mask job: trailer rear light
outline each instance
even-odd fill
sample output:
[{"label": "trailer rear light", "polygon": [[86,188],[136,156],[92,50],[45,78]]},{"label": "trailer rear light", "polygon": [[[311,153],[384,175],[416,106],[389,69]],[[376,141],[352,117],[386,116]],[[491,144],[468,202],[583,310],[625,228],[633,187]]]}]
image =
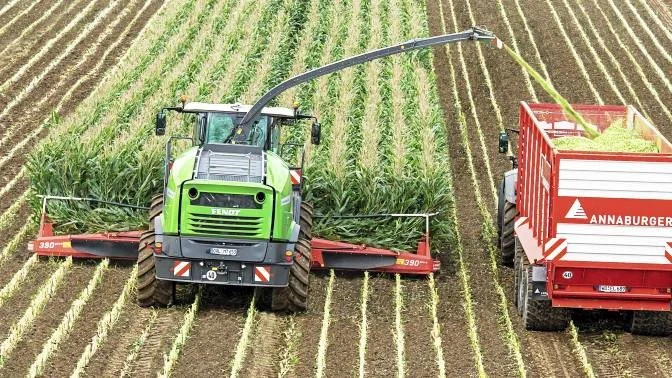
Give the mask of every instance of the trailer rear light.
[{"label": "trailer rear light", "polygon": [[659,293],[664,294],[672,294],[672,288],[659,288],[658,291]]}]

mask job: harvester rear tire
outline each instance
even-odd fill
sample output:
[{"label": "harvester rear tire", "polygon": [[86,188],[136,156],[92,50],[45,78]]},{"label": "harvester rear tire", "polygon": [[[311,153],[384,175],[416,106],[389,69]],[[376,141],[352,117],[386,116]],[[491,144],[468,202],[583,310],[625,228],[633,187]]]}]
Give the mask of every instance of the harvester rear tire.
[{"label": "harvester rear tire", "polygon": [[629,330],[634,334],[652,336],[667,336],[672,334],[672,312],[646,311],[633,311],[632,319],[629,325]]},{"label": "harvester rear tire", "polygon": [[523,325],[527,330],[542,331],[561,331],[566,329],[571,318],[569,310],[565,308],[552,307],[551,300],[539,300],[533,298],[532,267],[526,261],[526,257],[522,260],[521,277],[521,289],[525,296],[524,298],[519,297],[519,300],[523,300],[522,307],[522,313]]},{"label": "harvester rear tire", "polygon": [[519,214],[515,204],[513,204],[505,200],[502,211],[502,221],[499,239],[501,254],[501,264],[507,266],[513,266],[514,264],[515,249],[514,232],[514,225],[515,219]]},{"label": "harvester rear tire", "polygon": [[308,306],[308,295],[311,259],[311,240],[312,234],[311,230],[313,222],[313,206],[302,201],[300,215],[300,230],[298,240],[295,246],[294,261],[290,269],[289,280],[288,287],[276,288],[272,290],[271,309],[274,311],[283,311],[296,312],[305,311]]},{"label": "harvester rear tire", "polygon": [[140,307],[165,307],[169,305],[173,302],[173,283],[156,279],[156,268],[153,248],[155,240],[154,223],[154,219],[162,213],[163,205],[163,195],[153,197],[149,213],[149,226],[148,231],[142,233],[139,246],[138,252],[137,291],[137,302]]}]

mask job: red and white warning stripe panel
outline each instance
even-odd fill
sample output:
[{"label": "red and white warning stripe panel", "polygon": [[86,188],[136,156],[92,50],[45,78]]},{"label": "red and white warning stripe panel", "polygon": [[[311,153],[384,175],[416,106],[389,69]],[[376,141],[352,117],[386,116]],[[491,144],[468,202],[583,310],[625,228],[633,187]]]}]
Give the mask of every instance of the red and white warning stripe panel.
[{"label": "red and white warning stripe panel", "polygon": [[191,263],[189,262],[176,260],[173,264],[173,275],[177,277],[190,277],[190,273]]},{"label": "red and white warning stripe panel", "polygon": [[271,272],[271,267],[269,266],[255,266],[254,269],[254,281],[257,282],[266,283],[270,282]]},{"label": "red and white warning stripe panel", "polygon": [[567,251],[567,240],[560,238],[549,238],[545,244],[544,249],[546,256],[545,260],[548,261],[560,259]]},{"label": "red and white warning stripe panel", "polygon": [[665,245],[665,257],[666,257],[668,261],[672,262],[672,242],[667,242]]},{"label": "red and white warning stripe panel", "polygon": [[292,185],[298,185],[301,183],[302,173],[300,169],[295,169],[297,170],[290,170],[290,177]]}]

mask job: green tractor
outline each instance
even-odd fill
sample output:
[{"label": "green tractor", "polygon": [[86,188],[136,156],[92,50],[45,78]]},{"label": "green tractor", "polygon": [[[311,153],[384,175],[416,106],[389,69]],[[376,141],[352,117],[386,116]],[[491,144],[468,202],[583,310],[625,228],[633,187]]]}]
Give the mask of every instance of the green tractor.
[{"label": "green tractor", "polygon": [[[196,283],[267,287],[270,309],[277,311],[298,311],[306,309],[308,292],[311,251],[312,206],[302,200],[301,189],[302,157],[299,165],[290,165],[281,158],[281,132],[284,127],[295,127],[305,119],[313,119],[311,140],[315,145],[320,143],[320,125],[314,117],[299,114],[296,109],[264,107],[253,122],[240,123],[251,106],[232,104],[211,104],[183,101],[181,106],[162,109],[157,115],[155,133],[162,136],[165,132],[167,110],[190,115],[194,122],[192,138],[170,138],[166,149],[164,191],[153,199],[150,210],[149,229],[141,235],[138,259],[138,304],[144,307],[169,305],[173,301],[176,283]],[[193,145],[175,159],[170,156],[175,139],[191,139]]]}]

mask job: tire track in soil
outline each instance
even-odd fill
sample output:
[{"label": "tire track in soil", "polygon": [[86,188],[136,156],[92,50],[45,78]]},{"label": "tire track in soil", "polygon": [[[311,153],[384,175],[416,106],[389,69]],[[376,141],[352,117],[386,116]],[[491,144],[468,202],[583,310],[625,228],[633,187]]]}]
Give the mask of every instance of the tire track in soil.
[{"label": "tire track in soil", "polygon": [[[73,301],[78,297],[82,289],[86,287],[93,274],[92,265],[78,264],[71,267],[62,283],[36,320],[34,324],[25,334],[23,338],[0,371],[1,376],[21,376],[26,373],[37,356],[42,350],[44,343],[50,338],[53,331],[57,328],[65,314],[71,306]],[[88,301],[95,299],[95,294]]]},{"label": "tire track in soil", "polygon": [[[567,377],[580,375],[579,362],[573,353],[569,333],[542,333],[526,331],[522,326],[521,319],[512,303],[512,294],[506,296],[509,303],[508,312],[513,324],[515,332],[519,339],[527,371],[531,376],[563,376]],[[518,123],[519,100],[528,100],[531,94],[526,90],[520,67],[507,57],[502,58],[501,50],[484,48],[483,52],[486,65],[493,80],[492,84],[506,127],[512,127]],[[482,78],[478,58],[475,49],[467,48],[464,56],[469,68],[473,95],[483,101],[476,101],[477,113],[481,122],[495,180],[498,184],[504,172],[512,168],[507,158],[499,154],[496,135],[499,131],[495,114],[491,104],[488,100],[489,92],[486,86],[481,83]],[[472,10],[478,17],[478,22],[501,34],[506,28],[495,3],[472,1]],[[531,62],[535,62],[533,51],[525,52],[531,48],[529,43],[521,42],[527,35],[515,9],[512,5],[505,8],[523,55]],[[498,264],[499,274],[499,283],[507,294],[513,292],[513,273],[511,269]],[[472,150],[478,173],[485,171],[479,168],[482,160],[482,154],[474,132],[470,137]],[[492,219],[496,221],[495,207],[487,205],[495,203],[489,188],[482,187],[481,191]],[[469,16],[465,8],[462,13],[458,13],[459,20],[465,25],[469,23]],[[543,101],[547,94],[541,90],[538,94]],[[464,87],[463,83],[457,87]]]},{"label": "tire track in soil", "polygon": [[[166,309],[161,309],[156,321],[139,355],[134,367],[133,372],[133,377],[155,377],[162,369],[164,362],[164,357],[170,350],[174,336],[178,333],[181,326],[182,320],[187,309],[186,307],[173,307]],[[129,345],[123,354],[127,354],[130,347]],[[137,307],[136,303],[131,303],[131,306]],[[89,370],[93,372],[100,370]]]},{"label": "tire track in soil", "polygon": [[396,353],[396,342],[393,334],[395,327],[395,284],[394,280],[391,276],[381,274],[377,276],[372,274],[369,283],[368,319],[369,323],[366,358],[366,371],[369,375],[376,376],[393,376],[397,374]]},{"label": "tire track in soil", "polygon": [[[97,366],[86,369],[92,372],[97,372],[102,371],[102,376],[113,376],[118,374],[123,368],[126,362],[126,359],[138,336],[141,334],[150,318],[150,310],[141,309],[136,306],[131,309],[124,320],[123,315],[120,323],[125,325],[126,331],[117,339],[107,341],[114,344],[114,349],[108,358],[104,367],[100,370]],[[131,364],[131,370],[128,372],[132,375],[137,375],[133,368],[138,361],[137,357]],[[127,332],[134,329],[137,332]],[[143,344],[143,350],[147,344]]]},{"label": "tire track in soil", "polygon": [[295,316],[297,331],[299,335],[297,343],[296,355],[299,359],[293,371],[288,374],[289,377],[304,377],[313,376],[315,372],[315,365],[320,335],[321,325],[325,300],[325,292],[328,280],[328,274],[321,272],[317,274],[311,274],[309,291],[308,306],[308,310]]},{"label": "tire track in soil", "polygon": [[280,331],[283,323],[282,315],[275,314],[270,312],[260,311],[257,316],[254,334],[250,341],[244,363],[244,368],[241,374],[242,377],[268,377],[277,376],[278,361],[278,351],[282,344],[282,340],[283,335]]},{"label": "tire track in soil", "polygon": [[[434,348],[431,334],[433,323],[429,313],[429,308],[431,301],[431,293],[426,279],[406,278],[402,280],[404,306],[402,312],[402,318],[404,321],[404,330],[406,346],[405,355],[407,362],[407,369],[408,375],[415,377],[435,377],[439,374],[435,356],[436,352]],[[444,350],[447,346],[448,345],[444,345]]]},{"label": "tire track in soil", "polygon": [[359,326],[361,321],[360,306],[362,283],[363,275],[339,272],[335,272],[336,275],[332,294],[331,319],[328,335],[329,344],[326,355],[326,376],[358,376],[359,364],[358,342]]},{"label": "tire track in soil", "polygon": [[[58,350],[52,357],[46,366],[45,375],[53,377],[69,377],[84,349],[96,332],[98,322],[105,312],[109,311],[121,292],[126,281],[131,271],[129,267],[111,265],[103,276],[103,280],[95,293],[84,307],[69,336],[63,341]],[[99,358],[103,355],[103,351],[116,339],[112,337],[115,330],[125,327],[121,320],[113,330],[108,341],[99,349],[93,359]],[[89,367],[91,367],[94,361],[90,362]]]},{"label": "tire track in soil", "polygon": [[52,273],[55,272],[58,266],[58,262],[52,262],[43,260],[36,264],[21,286],[21,289],[16,291],[12,297],[8,298],[0,308],[0,319],[3,319],[0,323],[0,342],[8,336],[11,326],[23,316],[23,314],[28,307],[33,297],[39,289],[49,278]]},{"label": "tire track in soil", "polygon": [[231,368],[230,364],[235,353],[235,346],[240,337],[243,327],[247,310],[254,291],[248,288],[206,286],[198,313],[188,340],[183,349],[174,371],[174,376],[201,376],[220,375],[227,376],[230,372]]}]

